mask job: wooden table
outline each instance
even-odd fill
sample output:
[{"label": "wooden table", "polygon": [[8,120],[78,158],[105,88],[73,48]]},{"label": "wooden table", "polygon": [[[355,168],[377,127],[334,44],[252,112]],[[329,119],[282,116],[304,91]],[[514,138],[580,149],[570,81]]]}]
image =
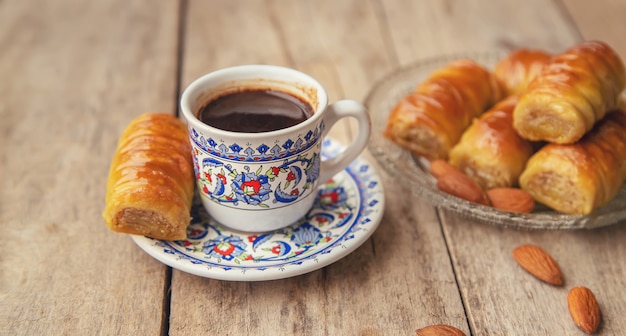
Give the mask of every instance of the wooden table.
[{"label": "wooden table", "polygon": [[[385,214],[377,231],[357,251],[323,269],[292,278],[263,282],[228,282],[199,277],[168,268],[139,249],[128,236],[109,231],[101,218],[108,168],[120,132],[132,118],[146,111],[176,112],[180,91],[196,77],[216,69],[239,64],[264,63],[292,67],[313,75],[327,87],[332,101],[343,98],[362,100],[378,79],[398,68],[429,56],[530,47],[556,52],[588,38],[608,41],[626,60],[626,1],[553,0],[489,1],[319,0],[315,1],[123,0],[84,1],[76,0],[0,0],[0,266],[0,335],[413,335],[416,328],[442,323],[456,326],[469,335],[583,335],[570,319],[566,301],[568,289],[581,284],[595,291],[603,313],[602,335],[626,334],[626,222],[594,230],[564,231],[523,231],[470,221],[399,191],[403,184],[382,171],[386,201]],[[526,242],[540,245],[557,259],[567,280],[563,288],[547,285],[526,274],[512,259],[511,249]],[[345,143],[351,138],[354,126],[347,122],[333,129],[330,136]]]}]

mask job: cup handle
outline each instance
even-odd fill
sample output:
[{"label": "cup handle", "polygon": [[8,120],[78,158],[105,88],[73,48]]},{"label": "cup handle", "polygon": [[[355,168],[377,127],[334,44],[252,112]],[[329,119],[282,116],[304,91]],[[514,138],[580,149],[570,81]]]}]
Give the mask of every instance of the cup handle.
[{"label": "cup handle", "polygon": [[324,183],[345,168],[360,155],[367,145],[371,131],[371,123],[368,111],[363,105],[353,100],[340,100],[328,106],[324,118],[325,129],[322,138],[324,138],[328,132],[337,121],[346,117],[351,117],[356,119],[358,123],[358,132],[352,143],[346,147],[334,157],[322,160],[321,165],[321,171],[319,179],[320,183]]}]

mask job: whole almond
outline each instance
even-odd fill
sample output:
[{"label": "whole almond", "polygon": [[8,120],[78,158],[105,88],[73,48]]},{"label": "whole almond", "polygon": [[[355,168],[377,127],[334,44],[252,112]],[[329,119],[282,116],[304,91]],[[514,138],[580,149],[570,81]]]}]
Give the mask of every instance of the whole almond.
[{"label": "whole almond", "polygon": [[487,191],[486,193],[493,207],[505,211],[521,213],[530,213],[535,207],[535,202],[532,196],[524,190],[517,188],[495,188]]},{"label": "whole almond", "polygon": [[480,185],[468,176],[462,173],[452,172],[440,176],[437,180],[437,188],[443,192],[466,200],[472,202],[485,205],[490,205],[488,197]]},{"label": "whole almond", "polygon": [[555,260],[544,250],[536,245],[526,244],[518,247],[513,250],[513,257],[522,268],[537,278],[549,284],[557,286],[563,285],[563,276],[559,267]]},{"label": "whole almond", "polygon": [[601,315],[599,306],[595,296],[591,290],[582,286],[572,288],[569,292],[567,299],[568,303],[568,307],[571,316],[576,325],[587,334],[595,333],[598,329],[601,319]]},{"label": "whole almond", "polygon": [[454,327],[448,325],[440,324],[435,325],[431,325],[423,328],[415,330],[418,336],[466,336],[464,332]]},{"label": "whole almond", "polygon": [[431,175],[432,175],[436,178],[452,173],[462,173],[461,171],[452,165],[447,161],[442,159],[436,159],[430,162],[430,169]]}]

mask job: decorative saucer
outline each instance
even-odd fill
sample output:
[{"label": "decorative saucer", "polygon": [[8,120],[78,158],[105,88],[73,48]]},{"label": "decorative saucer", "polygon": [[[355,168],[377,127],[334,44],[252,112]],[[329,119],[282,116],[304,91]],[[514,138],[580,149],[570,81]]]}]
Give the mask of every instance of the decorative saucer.
[{"label": "decorative saucer", "polygon": [[[213,279],[237,281],[257,281],[278,279],[296,276],[322,268],[350,254],[370,237],[381,221],[384,209],[384,194],[381,180],[374,167],[363,158],[359,158],[319,188],[315,204],[307,214],[296,223],[286,228],[270,232],[254,233],[235,231],[221,225],[211,218],[202,205],[197,195],[191,210],[193,219],[187,230],[187,239],[178,241],[164,241],[136,235],[131,236],[135,243],[147,253],[164,264],[188,273]],[[322,156],[333,156],[344,148],[338,143],[326,138],[322,147]]]}]

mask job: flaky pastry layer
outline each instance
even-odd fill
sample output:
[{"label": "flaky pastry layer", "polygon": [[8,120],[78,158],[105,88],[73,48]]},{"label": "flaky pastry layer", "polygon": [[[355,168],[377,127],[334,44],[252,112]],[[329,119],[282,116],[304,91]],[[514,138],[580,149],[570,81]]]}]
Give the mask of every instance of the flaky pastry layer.
[{"label": "flaky pastry layer", "polygon": [[520,135],[529,140],[542,141],[563,144],[568,144],[576,142],[610,111],[618,107],[620,94],[626,85],[626,73],[620,56],[606,44],[598,41],[588,41],[579,44],[552,58],[537,77],[530,82],[514,111],[514,126]]},{"label": "flaky pastry layer", "polygon": [[121,135],[111,165],[107,182],[107,191],[103,216],[108,227],[112,230],[118,232],[143,235],[157,239],[178,240],[186,238],[186,230],[190,220],[190,211],[194,190],[194,177],[190,147],[186,126],[174,116],[166,114],[147,113],[139,116],[130,123]]},{"label": "flaky pastry layer", "polygon": [[416,90],[405,97],[394,107],[388,118],[384,136],[417,155],[426,157],[430,159],[447,158],[450,150],[459,139],[464,130],[471,122],[473,118],[479,115],[502,97],[501,88],[492,73],[473,61],[466,59],[461,59],[452,62],[431,74],[428,78],[417,86]]},{"label": "flaky pastry layer", "polygon": [[543,147],[529,159],[526,168],[520,177],[520,184],[522,188],[530,193],[537,201],[546,205],[555,210],[570,214],[588,214],[607,203],[614,198],[626,179],[626,113],[619,110],[610,113],[577,143],[568,145],[554,144],[549,144]]},{"label": "flaky pastry layer", "polygon": [[472,123],[463,134],[460,141],[451,149],[449,162],[471,177],[482,186],[485,190],[500,187],[510,187],[517,186],[519,177],[523,170],[529,157],[533,154],[533,144],[519,136],[513,128],[512,121],[512,112],[519,99],[514,95],[500,102],[476,119]]}]

